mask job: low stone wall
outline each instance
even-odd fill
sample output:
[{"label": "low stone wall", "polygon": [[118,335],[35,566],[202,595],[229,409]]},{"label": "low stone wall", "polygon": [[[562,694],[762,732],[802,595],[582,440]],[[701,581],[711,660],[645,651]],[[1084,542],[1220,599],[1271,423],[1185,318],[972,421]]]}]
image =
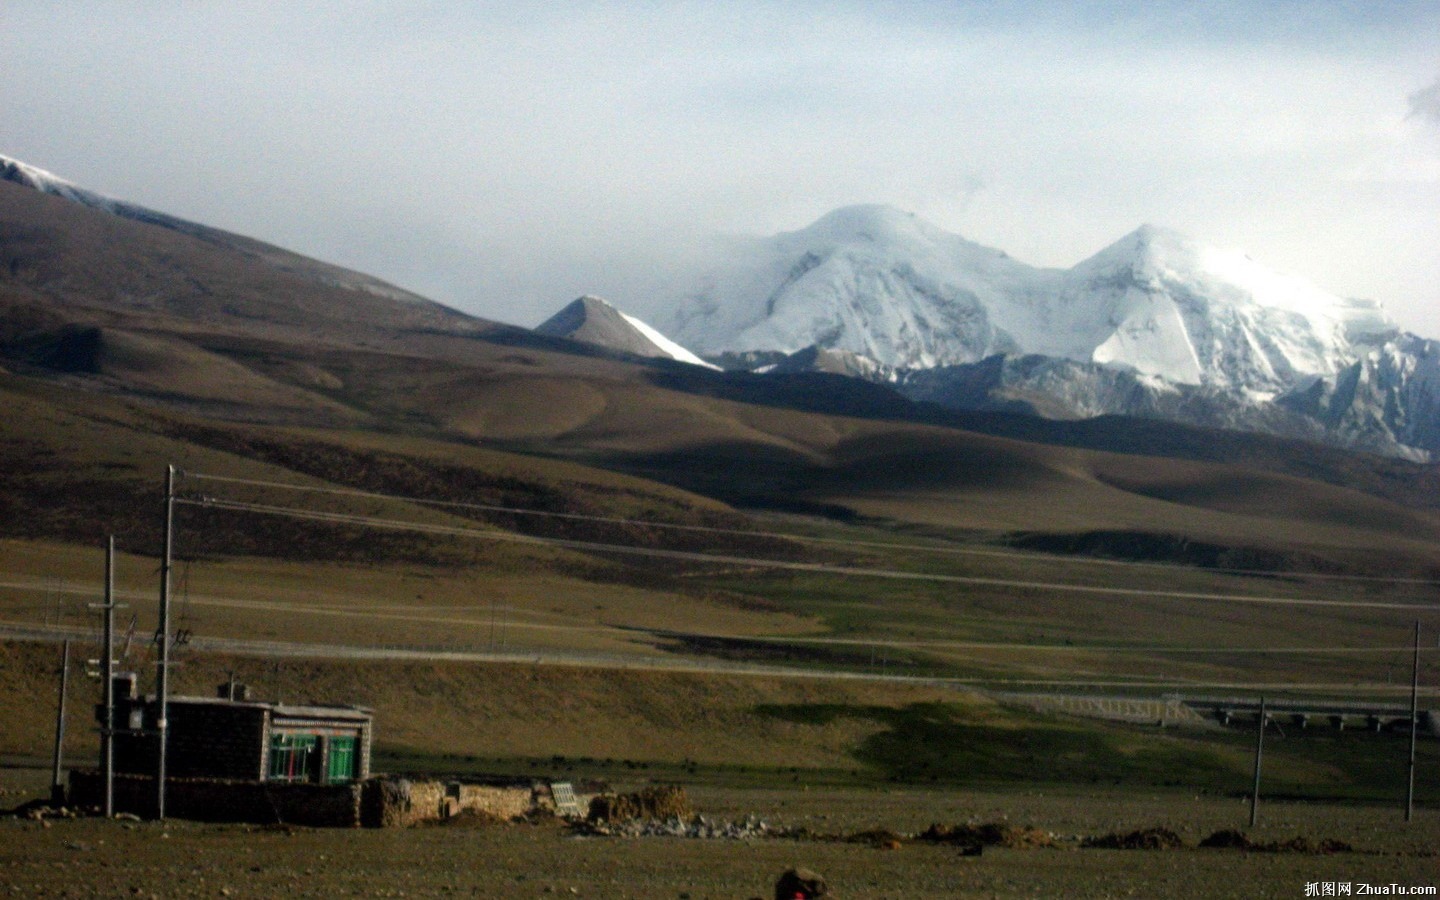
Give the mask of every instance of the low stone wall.
[{"label": "low stone wall", "polygon": [[509,820],[540,810],[553,810],[554,805],[548,784],[527,781],[505,782],[444,781],[383,777],[366,782],[362,803],[362,822],[369,827],[401,827],[442,820],[464,813],[487,815],[503,820]]},{"label": "low stone wall", "polygon": [[[468,813],[509,820],[539,811],[554,811],[555,805],[549,783],[524,780],[432,780],[383,776],[345,785],[318,785],[302,783],[268,783],[215,779],[167,778],[166,817],[215,822],[281,823],[313,827],[408,827]],[[153,777],[117,774],[114,781],[114,810],[147,818],[155,816],[156,792]],[[69,805],[82,808],[103,808],[103,775],[95,770],[71,770],[69,780]]]},{"label": "low stone wall", "polygon": [[[298,783],[268,783],[214,779],[171,778],[166,780],[166,815],[173,818],[219,822],[280,823],[314,827],[358,827],[361,823],[362,786],[358,783],[343,785],[318,785]],[[157,798],[154,778],[118,774],[114,780],[114,807],[117,812],[126,812],[148,818],[155,814]],[[85,808],[103,808],[104,777],[97,771],[74,770],[69,773],[69,805]]]}]

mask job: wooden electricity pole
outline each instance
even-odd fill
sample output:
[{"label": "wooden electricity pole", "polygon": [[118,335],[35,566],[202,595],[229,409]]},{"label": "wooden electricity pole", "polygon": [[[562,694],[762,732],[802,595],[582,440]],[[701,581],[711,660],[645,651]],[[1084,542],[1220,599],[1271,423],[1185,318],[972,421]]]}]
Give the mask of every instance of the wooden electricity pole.
[{"label": "wooden electricity pole", "polygon": [[63,644],[57,712],[53,759],[51,796],[52,804],[59,805],[64,801],[64,786],[62,781],[63,747],[66,724],[66,698],[68,690],[68,680],[70,656],[70,640],[65,640]]},{"label": "wooden electricity pole", "polygon": [[98,605],[90,603],[89,608],[101,610],[102,616],[102,633],[100,655],[95,661],[102,684],[102,703],[100,723],[101,745],[100,764],[103,780],[103,808],[106,819],[114,816],[114,737],[115,733],[114,654],[114,610],[124,605],[115,603],[114,585],[115,573],[115,539],[112,534],[108,539],[106,551],[104,593],[104,602]]},{"label": "wooden electricity pole", "polygon": [[1408,767],[1408,777],[1405,814],[1405,822],[1410,822],[1413,816],[1416,760],[1416,744],[1419,718],[1418,713],[1419,652],[1420,644],[1420,623],[1417,619],[1414,628],[1414,647],[1413,652],[1410,733]]},{"label": "wooden electricity pole", "polygon": [[1249,823],[1252,828],[1256,826],[1260,789],[1263,749],[1263,740],[1267,715],[1266,699],[1261,696],[1254,764],[1254,773]]},{"label": "wooden electricity pole", "polygon": [[168,685],[170,640],[169,601],[173,543],[174,482],[176,471],[174,465],[168,465],[165,490],[164,522],[159,611],[156,639],[158,645],[156,730],[158,738],[156,797],[157,820],[165,820],[167,752],[168,748]]},{"label": "wooden electricity pole", "polygon": [[104,716],[102,738],[102,769],[104,781],[104,816],[111,819],[114,815],[114,709],[115,705],[114,684],[114,613],[116,606],[114,596],[114,568],[115,540],[113,535],[108,539],[105,574],[105,593],[101,676],[103,680]]}]

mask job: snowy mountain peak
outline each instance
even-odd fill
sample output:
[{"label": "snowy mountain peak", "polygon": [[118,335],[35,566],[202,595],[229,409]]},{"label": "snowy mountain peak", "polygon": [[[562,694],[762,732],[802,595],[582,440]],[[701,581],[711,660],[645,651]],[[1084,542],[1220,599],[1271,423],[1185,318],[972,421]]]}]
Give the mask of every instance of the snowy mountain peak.
[{"label": "snowy mountain peak", "polygon": [[1131,265],[1139,263],[1155,265],[1171,264],[1186,268],[1192,267],[1200,252],[1198,244],[1183,233],[1167,227],[1146,223],[1079,265]]},{"label": "snowy mountain peak", "polygon": [[[1240,251],[1209,246],[1169,227],[1147,223],[1068,270],[1033,268],[892,207],[853,206],[835,210],[803,229],[737,244],[657,314],[676,338],[706,355],[794,354],[812,346],[811,354],[792,357],[789,365],[823,367],[841,359],[864,358],[875,363],[874,376],[908,384],[915,372],[973,365],[995,357],[1051,361],[1018,367],[1044,381],[1024,388],[1030,395],[1059,391],[1078,415],[1126,409],[1130,398],[1159,391],[1177,410],[1199,397],[1224,399],[1224,409],[1274,409],[1276,399],[1316,390],[1330,409],[1343,405],[1359,361],[1373,359],[1380,348],[1423,369],[1440,366],[1431,356],[1400,347],[1400,331],[1378,303],[1332,295],[1302,278],[1268,269]],[[1409,439],[1396,410],[1427,408],[1418,389],[1403,402],[1376,397],[1358,414],[1387,422],[1372,446],[1397,447]],[[1365,363],[1380,383],[1422,384],[1402,364]],[[1085,385],[1062,386],[1078,372],[1087,372]]]},{"label": "snowy mountain peak", "polygon": [[889,206],[872,204],[842,207],[825,215],[806,228],[792,234],[811,240],[830,241],[837,244],[868,242],[879,244],[907,243],[919,240],[931,240],[945,236],[944,232],[913,214]]},{"label": "snowy mountain peak", "polygon": [[1396,327],[1377,302],[1342,298],[1321,289],[1300,276],[1277,272],[1256,262],[1242,250],[1209,247],[1174,229],[1146,224],[1072,269],[1070,274],[1093,276],[1129,270],[1138,282],[1169,281],[1177,283],[1202,283],[1222,290],[1228,300],[1294,312],[1315,320],[1322,319],[1376,333],[1394,331]]},{"label": "snowy mountain peak", "polygon": [[646,323],[621,311],[604,299],[593,295],[585,295],[573,301],[534,329],[538,333],[580,341],[639,356],[665,358],[712,368],[716,368],[674,342]]},{"label": "snowy mountain peak", "polygon": [[810,346],[858,354],[891,366],[930,366],[977,359],[1015,347],[1003,323],[992,320],[991,311],[1006,309],[1008,297],[1028,298],[1038,285],[1053,279],[1053,274],[1018,263],[999,252],[946,232],[912,214],[874,205],[841,208],[801,230],[739,244],[672,307],[658,311],[669,334],[703,353],[774,351],[789,354]]},{"label": "snowy mountain peak", "polygon": [[[1071,269],[1064,278],[1061,303],[1070,310],[1072,331],[1085,334],[1092,347],[1088,361],[1131,367],[1142,373],[1180,383],[1238,387],[1263,394],[1282,390],[1302,379],[1331,376],[1352,356],[1351,343],[1395,333],[1395,326],[1377,303],[1343,299],[1322,290],[1302,278],[1269,270],[1241,251],[1206,246],[1174,230],[1145,225]],[[1069,353],[1070,358],[1085,360],[1082,353]]]},{"label": "snowy mountain peak", "polygon": [[870,205],[839,208],[804,229],[750,242],[699,280],[698,285],[665,314],[668,332],[703,353],[794,352],[809,346],[858,354],[895,369],[972,363],[994,354],[1036,354],[1123,368],[1181,384],[1239,387],[1265,396],[1302,379],[1332,376],[1358,334],[1382,334],[1392,327],[1377,305],[1342,300],[1296,277],[1272,272],[1238,251],[1210,248],[1173,229],[1147,223],[1066,272],[1033,268],[894,208]]},{"label": "snowy mountain peak", "polygon": [[7,181],[91,207],[113,212],[122,204],[118,201],[81,187],[48,171],[0,154],[0,181]]}]

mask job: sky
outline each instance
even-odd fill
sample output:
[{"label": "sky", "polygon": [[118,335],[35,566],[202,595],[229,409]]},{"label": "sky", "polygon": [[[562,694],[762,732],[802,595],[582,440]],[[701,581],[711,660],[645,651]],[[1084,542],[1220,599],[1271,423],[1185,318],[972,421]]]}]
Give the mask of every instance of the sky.
[{"label": "sky", "polygon": [[1258,261],[1342,295],[1379,299],[1404,328],[1440,339],[1440,0],[1187,0],[1044,2],[805,2],[329,2],[6,0],[0,7],[0,152],[101,192],[367,272],[476,315],[531,327],[586,292],[641,314],[671,301],[657,286],[675,281],[716,235],[765,235],[802,228],[834,208],[863,202],[893,205],[1036,266],[1070,267],[1145,223],[1169,226],[1213,246],[1242,248]]}]

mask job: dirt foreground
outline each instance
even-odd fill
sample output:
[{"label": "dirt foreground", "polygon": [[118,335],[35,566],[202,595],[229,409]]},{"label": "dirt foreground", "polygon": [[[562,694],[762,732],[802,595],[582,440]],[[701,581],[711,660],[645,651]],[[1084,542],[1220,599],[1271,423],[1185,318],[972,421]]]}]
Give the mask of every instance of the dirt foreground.
[{"label": "dirt foreground", "polygon": [[[770,898],[779,873],[797,864],[822,873],[838,898],[995,897],[1287,897],[1364,895],[1369,887],[1391,897],[1418,887],[1433,895],[1440,882],[1440,813],[1425,809],[1407,826],[1398,810],[1334,805],[1272,803],[1262,807],[1262,827],[1248,831],[1246,807],[1239,800],[1157,795],[821,790],[765,791],[710,788],[690,792],[697,809],[711,820],[734,821],[757,817],[792,836],[743,840],[586,836],[559,822],[482,823],[397,830],[338,830],[73,819],[0,819],[0,897],[276,897],[283,896],[707,898]],[[969,848],[914,839],[932,824],[1012,823],[1048,837],[1053,846]],[[1199,848],[1202,838],[1222,829],[1239,829],[1255,843],[1330,842],[1352,848],[1332,853]],[[1084,848],[1084,839],[1161,827],[1180,838],[1181,849],[1131,850]]]}]

